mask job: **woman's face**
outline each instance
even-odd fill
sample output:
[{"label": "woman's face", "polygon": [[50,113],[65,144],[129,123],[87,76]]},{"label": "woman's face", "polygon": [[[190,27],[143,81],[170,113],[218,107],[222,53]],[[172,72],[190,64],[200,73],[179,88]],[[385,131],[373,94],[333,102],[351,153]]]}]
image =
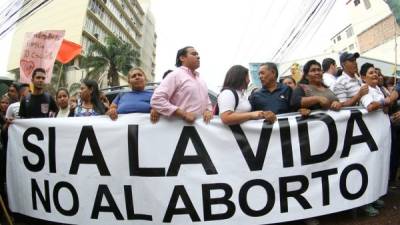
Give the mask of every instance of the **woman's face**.
[{"label": "woman's face", "polygon": [[80,89],[80,97],[82,101],[87,102],[91,100],[92,89],[88,88],[84,83],[82,83]]},{"label": "woman's face", "polygon": [[378,85],[379,81],[378,74],[377,74],[375,69],[374,67],[370,67],[367,71],[366,75],[364,80],[365,80],[366,83],[370,86],[374,87]]},{"label": "woman's face", "polygon": [[72,109],[76,107],[77,103],[77,98],[74,96],[73,96],[69,98],[69,103],[71,109],[72,107]]},{"label": "woman's face", "polygon": [[57,104],[59,107],[63,109],[68,107],[68,103],[69,99],[68,95],[64,90],[60,90],[62,91],[59,91],[56,97]]},{"label": "woman's face", "polygon": [[296,86],[292,79],[288,78],[285,78],[282,83],[286,85],[292,89],[295,89]]},{"label": "woman's face", "polygon": [[312,64],[314,65],[311,65],[310,70],[309,70],[307,78],[310,84],[316,84],[318,85],[322,83],[322,71],[320,66],[316,64]]},{"label": "woman's face", "polygon": [[0,103],[0,109],[2,112],[6,112],[9,105],[9,100],[7,98],[3,98]]},{"label": "woman's face", "polygon": [[139,91],[143,91],[145,87],[146,83],[145,76],[140,70],[134,70],[129,73],[128,82],[131,86],[133,90]]}]

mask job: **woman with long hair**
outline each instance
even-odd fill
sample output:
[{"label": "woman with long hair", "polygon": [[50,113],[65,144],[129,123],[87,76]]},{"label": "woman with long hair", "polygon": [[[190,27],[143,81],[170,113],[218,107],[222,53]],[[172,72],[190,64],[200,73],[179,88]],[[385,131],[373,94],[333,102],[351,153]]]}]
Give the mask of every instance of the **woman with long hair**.
[{"label": "woman with long hair", "polygon": [[249,120],[253,120],[260,119],[264,118],[264,111],[255,111],[251,112],[251,105],[247,97],[244,93],[250,81],[249,78],[249,73],[248,69],[240,65],[235,65],[230,68],[227,73],[220,93],[218,96],[217,111],[223,123],[229,125],[234,124],[238,124]]},{"label": "woman with long hair", "polygon": [[96,81],[92,80],[85,80],[81,82],[80,93],[80,102],[75,109],[74,114],[75,117],[90,116],[104,115],[105,111],[104,106],[100,99],[100,95],[98,85]]}]

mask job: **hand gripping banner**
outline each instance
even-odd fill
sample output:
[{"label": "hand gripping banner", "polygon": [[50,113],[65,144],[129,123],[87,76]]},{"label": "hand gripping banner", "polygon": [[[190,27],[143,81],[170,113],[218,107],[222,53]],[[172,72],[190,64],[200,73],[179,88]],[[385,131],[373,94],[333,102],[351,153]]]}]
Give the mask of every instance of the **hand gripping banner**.
[{"label": "hand gripping banner", "polygon": [[10,208],[13,212],[44,220],[70,224],[165,224],[184,225],[193,223],[202,224],[267,224],[302,219],[347,210],[373,202],[386,193],[391,140],[389,118],[383,111],[368,113],[361,108],[336,112],[315,112],[308,118],[302,118],[298,115],[289,115],[278,117],[278,121],[271,125],[261,120],[230,126],[223,125],[217,117],[209,125],[199,119],[192,125],[179,120],[162,118],[157,124],[152,124],[146,114],[121,115],[116,122],[106,117],[16,120],[9,130],[9,143],[7,167],[7,186]]}]

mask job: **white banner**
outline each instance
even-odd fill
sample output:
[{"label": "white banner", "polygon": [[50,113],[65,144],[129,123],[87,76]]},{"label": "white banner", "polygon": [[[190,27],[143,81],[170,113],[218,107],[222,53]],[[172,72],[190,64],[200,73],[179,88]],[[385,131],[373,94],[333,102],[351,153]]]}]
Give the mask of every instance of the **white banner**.
[{"label": "white banner", "polygon": [[199,118],[193,126],[177,120],[163,118],[156,124],[150,123],[148,114],[121,115],[116,122],[106,117],[16,120],[9,130],[9,145],[7,167],[7,186],[10,208],[14,212],[45,220],[73,224],[172,224],[186,225],[195,222],[199,224],[267,224],[302,219],[350,209],[370,203],[386,193],[391,139],[389,117],[381,112],[366,113],[365,109],[334,112],[315,112],[307,120],[295,115],[281,117],[272,125],[262,121],[250,121],[243,124],[229,127],[222,124],[218,118],[207,125]]}]

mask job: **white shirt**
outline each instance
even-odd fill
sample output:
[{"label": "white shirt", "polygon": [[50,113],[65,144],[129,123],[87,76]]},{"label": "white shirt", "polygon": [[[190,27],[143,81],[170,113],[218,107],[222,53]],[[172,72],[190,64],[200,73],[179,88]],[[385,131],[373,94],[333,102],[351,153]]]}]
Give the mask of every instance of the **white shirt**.
[{"label": "white shirt", "polygon": [[65,109],[61,109],[61,107],[58,112],[56,117],[59,118],[68,117],[70,113],[70,109],[68,105]]},{"label": "white shirt", "polygon": [[327,87],[331,87],[336,81],[336,77],[333,75],[329,73],[325,72],[323,75],[323,82]]},{"label": "white shirt", "polygon": [[343,73],[330,88],[335,94],[338,98],[340,102],[344,102],[350,99],[357,94],[362,84],[362,81],[357,76],[351,77],[347,74],[344,71]]},{"label": "white shirt", "polygon": [[360,100],[361,103],[363,107],[367,108],[369,104],[370,104],[373,102],[379,102],[385,98],[384,95],[378,86],[374,87],[369,86],[368,89],[369,89],[368,94],[364,95]]},{"label": "white shirt", "polygon": [[220,115],[225,112],[229,111],[234,112],[247,112],[251,111],[251,106],[249,101],[248,100],[248,96],[245,95],[244,92],[237,90],[236,91],[238,95],[239,99],[238,105],[235,111],[235,102],[236,104],[234,93],[230,90],[226,89],[221,92],[218,96],[218,101],[219,113]]},{"label": "white shirt", "polygon": [[7,109],[6,114],[6,116],[4,116],[8,119],[16,119],[20,118],[19,116],[20,102],[16,102],[11,104],[10,104]]}]

